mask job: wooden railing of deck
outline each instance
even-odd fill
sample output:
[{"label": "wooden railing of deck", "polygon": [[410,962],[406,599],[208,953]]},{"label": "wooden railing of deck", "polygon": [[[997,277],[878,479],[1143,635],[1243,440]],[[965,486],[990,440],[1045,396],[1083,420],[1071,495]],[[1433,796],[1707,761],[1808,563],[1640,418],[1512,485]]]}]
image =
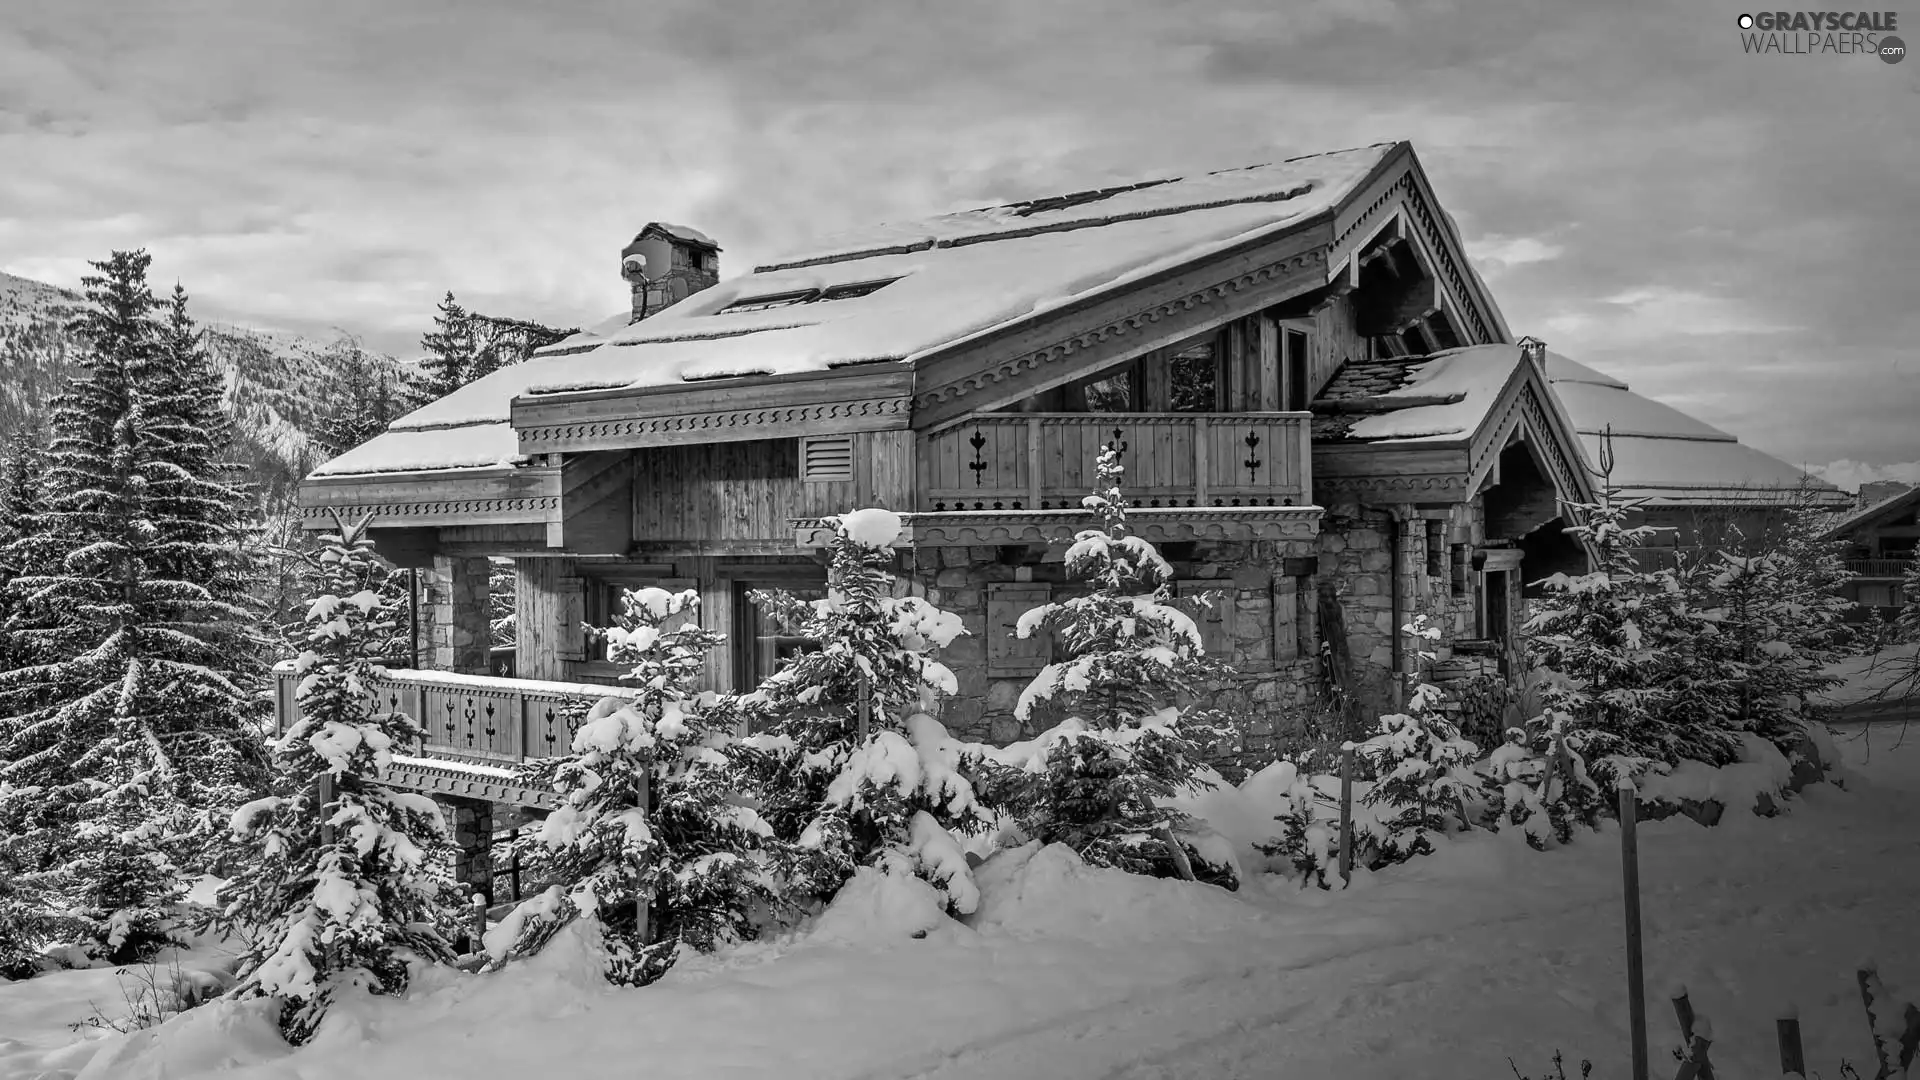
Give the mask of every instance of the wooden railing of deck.
[{"label": "wooden railing of deck", "polygon": [[921,509],[934,511],[1075,509],[1096,484],[1096,460],[1105,447],[1117,448],[1124,469],[1123,488],[1134,505],[1153,507],[1308,505],[1312,499],[1309,413],[1299,412],[1232,413],[982,414],[923,438],[920,449],[926,472]]},{"label": "wooden railing of deck", "polygon": [[[504,765],[566,753],[578,722],[570,724],[565,706],[582,703],[589,706],[607,696],[628,697],[633,691],[623,687],[513,679],[435,671],[389,670],[387,678],[374,682],[371,703],[377,712],[400,712],[413,717],[426,731],[423,745],[395,748],[395,752],[424,757],[449,757]],[[276,719],[281,732],[299,715],[296,694],[298,677],[287,663],[276,669]]]},{"label": "wooden railing of deck", "polygon": [[1914,565],[1913,560],[1896,558],[1846,560],[1846,567],[1850,572],[1863,577],[1886,578],[1900,578],[1905,576]]}]

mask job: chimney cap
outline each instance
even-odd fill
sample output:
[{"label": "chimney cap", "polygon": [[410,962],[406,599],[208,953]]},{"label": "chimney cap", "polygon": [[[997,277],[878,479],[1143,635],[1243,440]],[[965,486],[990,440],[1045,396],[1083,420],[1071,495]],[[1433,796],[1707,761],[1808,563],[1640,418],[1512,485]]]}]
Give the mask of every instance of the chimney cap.
[{"label": "chimney cap", "polygon": [[670,240],[693,247],[717,252],[722,249],[713,239],[696,229],[686,226],[656,221],[647,223],[634,239],[635,244],[651,235],[658,235]]},{"label": "chimney cap", "polygon": [[1546,349],[1545,342],[1531,335],[1521,337],[1516,343],[1523,356],[1537,364],[1544,364]]}]

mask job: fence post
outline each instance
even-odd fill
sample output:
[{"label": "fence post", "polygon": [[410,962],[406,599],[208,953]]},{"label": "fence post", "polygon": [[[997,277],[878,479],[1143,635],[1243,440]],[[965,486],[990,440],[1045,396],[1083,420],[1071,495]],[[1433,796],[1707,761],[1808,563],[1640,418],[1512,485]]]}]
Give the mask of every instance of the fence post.
[{"label": "fence post", "polygon": [[1683,986],[1671,1001],[1681,1029],[1683,1048],[1680,1067],[1675,1074],[1675,1080],[1714,1080],[1715,1074],[1708,1057],[1711,1040],[1711,1025],[1703,1018],[1695,1016],[1687,993]]},{"label": "fence post", "polygon": [[1776,1024],[1781,1071],[1783,1076],[1805,1076],[1805,1066],[1799,1022],[1796,1014],[1779,1017]]},{"label": "fence post", "polygon": [[1644,990],[1643,947],[1637,857],[1637,792],[1631,780],[1622,776],[1617,789],[1622,848],[1623,892],[1627,954],[1627,968],[1633,1080],[1647,1080],[1649,1069]]},{"label": "fence post", "polygon": [[1344,884],[1350,884],[1353,855],[1352,820],[1352,780],[1356,746],[1351,741],[1342,745],[1339,850],[1339,870]]}]

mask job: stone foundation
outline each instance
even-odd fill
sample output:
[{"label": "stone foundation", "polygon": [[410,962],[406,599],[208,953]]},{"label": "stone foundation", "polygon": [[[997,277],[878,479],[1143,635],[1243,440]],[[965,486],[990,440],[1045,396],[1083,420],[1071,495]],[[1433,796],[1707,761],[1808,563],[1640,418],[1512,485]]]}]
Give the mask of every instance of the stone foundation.
[{"label": "stone foundation", "polygon": [[[1208,703],[1224,712],[1237,733],[1231,745],[1218,748],[1224,765],[1272,761],[1276,739],[1299,727],[1317,681],[1313,540],[1293,541],[1205,541],[1163,545],[1162,553],[1174,569],[1176,597],[1201,625],[1210,656],[1226,661],[1237,671],[1228,684],[1215,688]],[[1003,744],[1036,735],[1058,719],[1037,710],[1024,724],[1013,715],[1018,698],[1051,654],[1045,641],[1018,642],[1012,625],[1027,609],[1085,592],[1079,583],[1069,579],[1059,549],[1011,546],[930,548],[903,554],[897,590],[918,595],[960,617],[968,632],[942,651],[941,658],[958,676],[959,694],[942,705],[942,719],[957,736]]]}]

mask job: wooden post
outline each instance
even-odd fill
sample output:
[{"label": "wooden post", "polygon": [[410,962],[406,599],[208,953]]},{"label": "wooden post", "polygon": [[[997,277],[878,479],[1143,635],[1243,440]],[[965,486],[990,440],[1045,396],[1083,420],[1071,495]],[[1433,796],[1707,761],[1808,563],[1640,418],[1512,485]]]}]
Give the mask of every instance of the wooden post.
[{"label": "wooden post", "polygon": [[1649,1068],[1644,991],[1643,949],[1637,857],[1637,793],[1631,780],[1622,777],[1617,786],[1623,862],[1623,891],[1626,937],[1629,1010],[1633,1080],[1647,1080]]},{"label": "wooden post", "polygon": [[1776,1022],[1777,1036],[1782,1076],[1805,1077],[1805,1068],[1800,1029],[1797,1015],[1779,1017]]},{"label": "wooden post", "polygon": [[328,771],[321,774],[317,783],[317,791],[318,811],[320,819],[320,830],[321,844],[323,848],[331,847],[334,842],[334,828],[330,823],[330,814],[328,809],[334,799],[334,782],[332,773]]},{"label": "wooden post", "polygon": [[1707,1055],[1711,1044],[1710,1026],[1704,1019],[1695,1017],[1687,992],[1683,989],[1671,1001],[1681,1028],[1683,1045],[1683,1055],[1680,1066],[1675,1075],[1675,1080],[1714,1080],[1715,1074]]},{"label": "wooden post", "polygon": [[1044,469],[1042,423],[1038,418],[1028,418],[1027,423],[1027,437],[1028,499],[1027,510],[1042,510],[1044,486]]},{"label": "wooden post", "polygon": [[1353,855],[1352,822],[1352,783],[1355,748],[1354,743],[1348,742],[1342,748],[1339,847],[1339,870],[1344,884],[1350,884]]},{"label": "wooden post", "polygon": [[1206,416],[1195,417],[1193,430],[1194,448],[1194,477],[1195,505],[1202,507],[1211,505],[1209,468],[1210,438],[1210,422]]},{"label": "wooden post", "polygon": [[[641,945],[651,944],[649,930],[651,894],[637,888],[635,898],[636,936]],[[651,775],[652,761],[649,755],[638,779],[637,802],[643,816],[651,828]],[[636,869],[644,874],[644,864]]]}]

